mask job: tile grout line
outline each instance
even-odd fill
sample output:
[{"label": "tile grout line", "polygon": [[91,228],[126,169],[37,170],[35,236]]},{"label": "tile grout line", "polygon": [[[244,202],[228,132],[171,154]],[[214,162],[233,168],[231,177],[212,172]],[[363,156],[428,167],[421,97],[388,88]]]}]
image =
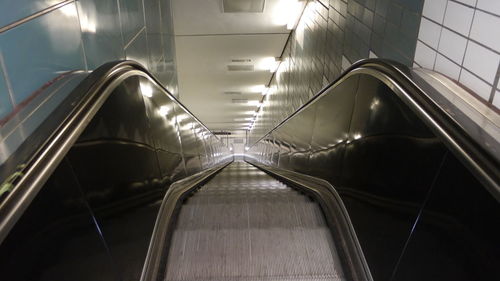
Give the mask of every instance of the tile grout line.
[{"label": "tile grout line", "polygon": [[490,15],[493,16],[500,18],[500,15],[494,13],[483,9],[482,8],[478,8],[477,5],[478,1],[476,1],[474,6],[469,5],[461,2],[459,2],[455,0],[447,0],[453,2],[459,5],[460,5],[477,10],[478,10],[485,13]]},{"label": "tile grout line", "polygon": [[446,55],[434,49],[426,43],[420,40],[418,41],[421,43],[432,50],[432,51],[436,52],[436,56],[438,54],[450,61],[454,65],[464,69],[472,74],[483,82],[489,85],[490,85],[490,82],[487,81],[483,78],[474,73],[474,72],[463,66],[454,61]]},{"label": "tile grout line", "polygon": [[462,58],[461,65],[459,73],[459,80],[460,80],[462,73],[462,69],[464,68],[463,64],[464,66],[465,59],[469,45],[470,41],[470,36],[472,28],[476,14],[477,10],[475,8],[473,14],[471,21],[471,22],[468,33],[466,38],[467,42],[466,45]]},{"label": "tile grout line", "polygon": [[[435,69],[437,60],[437,56],[439,53],[439,47],[441,43],[441,39],[443,31],[444,25],[444,21],[448,7],[449,0],[448,2],[447,0],[446,5],[443,13],[442,22],[438,25],[440,25],[440,32],[437,46],[435,50],[436,51],[436,55],[434,59],[433,68],[434,71]],[[429,0],[428,0],[426,1],[431,1]],[[422,17],[424,17],[423,15]]]},{"label": "tile grout line", "polygon": [[74,0],[68,0],[63,2],[62,2],[48,7],[37,12],[20,19],[12,23],[6,25],[0,28],[0,34],[16,27],[30,21],[49,13],[72,2],[74,2]]},{"label": "tile grout line", "polygon": [[131,38],[129,42],[124,46],[124,50],[126,50],[140,34],[140,32],[141,34],[143,30],[144,31],[146,27],[144,26],[132,37],[134,38]]},{"label": "tile grout line", "polygon": [[430,21],[435,24],[440,26],[441,27],[466,39],[483,47],[496,54],[500,55],[500,51],[495,51],[497,50],[490,48],[492,47],[487,46],[480,42],[472,38],[468,37],[466,37],[462,34],[444,25],[439,23],[432,19],[428,18],[425,16],[422,17]]},{"label": "tile grout line", "polygon": [[80,35],[80,42],[82,49],[83,58],[84,62],[85,71],[88,71],[88,65],[86,53],[84,44],[83,39],[83,32],[81,24],[79,7],[80,5],[78,0],[76,3],[75,1],[75,8],[77,13],[78,27],[79,25]]},{"label": "tile grout line", "polygon": [[[146,12],[145,7],[144,0],[142,0],[143,16],[143,23],[145,32],[144,32],[146,44],[146,46],[147,60],[148,64],[152,64],[153,62],[153,60],[151,58],[151,49],[150,51],[148,36],[146,18]],[[144,66],[149,69],[152,68],[152,65],[148,65]],[[161,15],[161,12],[160,13]]]},{"label": "tile grout line", "polygon": [[10,81],[5,63],[2,51],[0,49],[0,67],[2,71],[3,77],[5,81],[7,89],[9,95],[9,99],[13,108],[15,107],[16,103],[15,97],[14,96],[14,92],[11,84]]},{"label": "tile grout line", "polygon": [[493,103],[494,97],[496,93],[497,89],[497,86],[499,82],[500,78],[500,62],[497,69],[497,71],[496,76],[495,76],[492,89],[490,93],[490,96],[488,100],[489,103]]},{"label": "tile grout line", "polygon": [[123,34],[122,19],[120,3],[120,0],[116,0],[118,16],[119,23],[120,29],[120,33],[122,45],[122,58],[124,59],[126,58],[124,37]]}]

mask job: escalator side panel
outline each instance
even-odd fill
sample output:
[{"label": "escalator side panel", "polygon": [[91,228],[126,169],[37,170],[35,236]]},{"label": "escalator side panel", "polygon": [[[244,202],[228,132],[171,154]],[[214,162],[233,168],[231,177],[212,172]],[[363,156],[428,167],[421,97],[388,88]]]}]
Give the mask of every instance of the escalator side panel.
[{"label": "escalator side panel", "polygon": [[[8,239],[2,242],[0,255],[2,280],[139,280],[162,198],[172,183],[204,168],[209,169],[226,162],[230,161],[229,151],[208,129],[174,98],[141,66],[129,61],[106,64],[92,73],[74,90],[80,99],[72,99],[62,104],[65,114],[52,115],[51,124],[60,124],[54,129],[52,125],[45,131],[39,132],[46,140],[31,158],[13,174],[12,185],[3,195],[1,207],[2,219],[1,237]],[[210,138],[211,149],[207,150],[201,138],[201,131],[204,138]],[[211,161],[202,166],[203,158],[211,157]]]},{"label": "escalator side panel", "polygon": [[[450,159],[454,157],[447,147],[398,94],[380,80],[367,74],[355,74],[346,79],[275,129],[252,148],[248,160],[269,164],[261,155],[269,149],[269,143],[264,141],[271,134],[276,142],[291,143],[287,137],[302,129],[298,124],[307,122],[295,119],[312,119],[311,115],[301,114],[313,105],[317,105],[309,159],[299,166],[289,165],[279,167],[323,178],[329,181],[338,191],[346,207],[372,274],[374,280],[420,280],[434,276],[440,280],[497,280],[500,274],[488,265],[498,260],[500,250],[495,241],[486,232],[496,233],[499,220],[498,203],[458,160],[451,165]],[[420,254],[432,255],[436,251],[447,254],[439,256],[450,262],[439,274],[438,255],[432,258]],[[448,217],[438,225],[427,222],[433,215]],[[292,155],[299,152],[291,146],[282,149],[279,153]],[[466,240],[468,246],[450,246]],[[467,238],[457,230],[467,228]],[[415,278],[408,278],[415,269],[419,271]],[[482,251],[472,250],[475,242]],[[454,219],[455,226],[447,225]],[[426,238],[434,243],[425,244]],[[351,82],[357,78],[359,83]],[[413,266],[414,260],[419,266]],[[454,267],[463,269],[454,271]],[[462,279],[456,279],[457,273]],[[427,199],[430,205],[426,208]]]},{"label": "escalator side panel", "polygon": [[454,155],[448,154],[416,228],[409,242],[393,280],[402,280],[413,281],[426,279],[431,280],[453,280],[457,281],[476,280],[492,281],[497,280],[500,275],[500,244],[497,240],[500,236],[500,207],[498,203]]},{"label": "escalator side panel", "polygon": [[77,180],[74,175],[68,160],[64,160],[54,173],[1,245],[0,246],[0,279],[14,281],[37,280],[73,280],[77,281],[98,280],[104,281],[111,280],[120,280],[119,276],[104,243],[100,236],[98,227],[85,201]]},{"label": "escalator side panel", "polygon": [[68,154],[68,158],[81,185],[85,198],[94,212],[110,250],[112,256],[123,277],[129,280],[139,279],[150,238],[153,228],[160,201],[166,189],[160,170],[155,146],[149,121],[152,112],[147,112],[143,96],[139,92],[141,77],[129,77],[118,86],[103,105]]}]

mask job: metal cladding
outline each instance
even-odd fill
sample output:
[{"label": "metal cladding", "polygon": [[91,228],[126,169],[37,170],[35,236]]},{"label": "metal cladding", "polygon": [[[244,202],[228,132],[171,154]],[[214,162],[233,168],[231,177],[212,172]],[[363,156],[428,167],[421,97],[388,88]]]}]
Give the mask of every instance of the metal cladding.
[{"label": "metal cladding", "polygon": [[[346,207],[374,279],[379,280],[493,280],[500,278],[499,263],[500,207],[493,189],[486,186],[480,174],[473,171],[459,152],[448,145],[447,140],[433,124],[423,117],[422,112],[412,107],[398,87],[386,80],[358,72],[358,74],[347,75],[324,93],[259,140],[249,151],[246,160],[318,177],[327,180],[336,188]],[[474,124],[475,132],[469,137],[478,139],[481,144],[488,143],[492,145],[496,142],[481,131],[480,125]]]}]

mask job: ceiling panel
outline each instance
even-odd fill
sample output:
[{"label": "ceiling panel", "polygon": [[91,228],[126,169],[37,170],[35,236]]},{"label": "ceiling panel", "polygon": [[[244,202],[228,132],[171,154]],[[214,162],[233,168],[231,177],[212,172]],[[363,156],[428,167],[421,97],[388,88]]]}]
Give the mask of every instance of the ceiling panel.
[{"label": "ceiling panel", "polygon": [[[268,84],[272,74],[267,70],[259,70],[259,63],[266,57],[279,57],[287,38],[287,34],[267,35],[236,35],[214,36],[193,36],[176,38],[177,65],[180,99],[191,111],[211,129],[213,123],[231,122],[236,118],[244,118],[246,111],[256,110],[256,106],[245,104],[232,103],[232,99],[261,100],[261,93],[251,93],[254,86]],[[241,58],[250,59],[255,65],[256,71],[237,71],[231,72],[227,70],[227,66],[234,58]],[[223,92],[242,92],[242,94],[227,94]]]},{"label": "ceiling panel", "polygon": [[[245,112],[254,112],[257,106],[237,102],[241,100],[260,101],[262,93],[252,93],[252,87],[268,84],[272,75],[268,70],[263,69],[262,63],[265,58],[280,57],[290,31],[286,29],[286,23],[278,23],[274,15],[281,9],[283,14],[283,6],[286,0],[265,0],[263,12],[259,13],[223,13],[222,0],[173,0],[172,5],[176,47],[176,59],[178,75],[180,100],[209,128],[215,130],[233,130],[245,128],[249,122],[241,119],[253,116]],[[240,71],[228,71],[228,68],[235,70]]]},{"label": "ceiling panel", "polygon": [[222,0],[173,0],[172,5],[175,31],[177,35],[210,34],[233,34],[256,33],[289,33],[285,25],[279,24],[274,16],[283,4],[282,0],[269,0],[265,1],[264,10],[262,13],[223,13]]}]

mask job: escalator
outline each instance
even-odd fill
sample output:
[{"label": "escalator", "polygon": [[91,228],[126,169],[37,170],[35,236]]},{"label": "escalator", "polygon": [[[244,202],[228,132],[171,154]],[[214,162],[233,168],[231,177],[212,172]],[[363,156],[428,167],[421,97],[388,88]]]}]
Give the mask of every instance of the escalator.
[{"label": "escalator", "polygon": [[0,275],[2,280],[139,280],[144,281],[173,280],[377,280],[498,280],[500,276],[500,203],[500,123],[497,111],[465,98],[461,87],[434,73],[413,70],[384,60],[367,60],[355,64],[340,77],[280,124],[257,124],[245,162],[234,161],[229,148],[178,101],[141,65],[128,61],[109,63],[88,74],[74,73],[50,87],[36,100],[37,104],[18,111],[0,130]]},{"label": "escalator", "polygon": [[172,238],[167,260],[165,280],[345,280],[332,237],[319,206],[309,198],[256,168],[243,162],[233,162],[191,196],[182,206]]}]

